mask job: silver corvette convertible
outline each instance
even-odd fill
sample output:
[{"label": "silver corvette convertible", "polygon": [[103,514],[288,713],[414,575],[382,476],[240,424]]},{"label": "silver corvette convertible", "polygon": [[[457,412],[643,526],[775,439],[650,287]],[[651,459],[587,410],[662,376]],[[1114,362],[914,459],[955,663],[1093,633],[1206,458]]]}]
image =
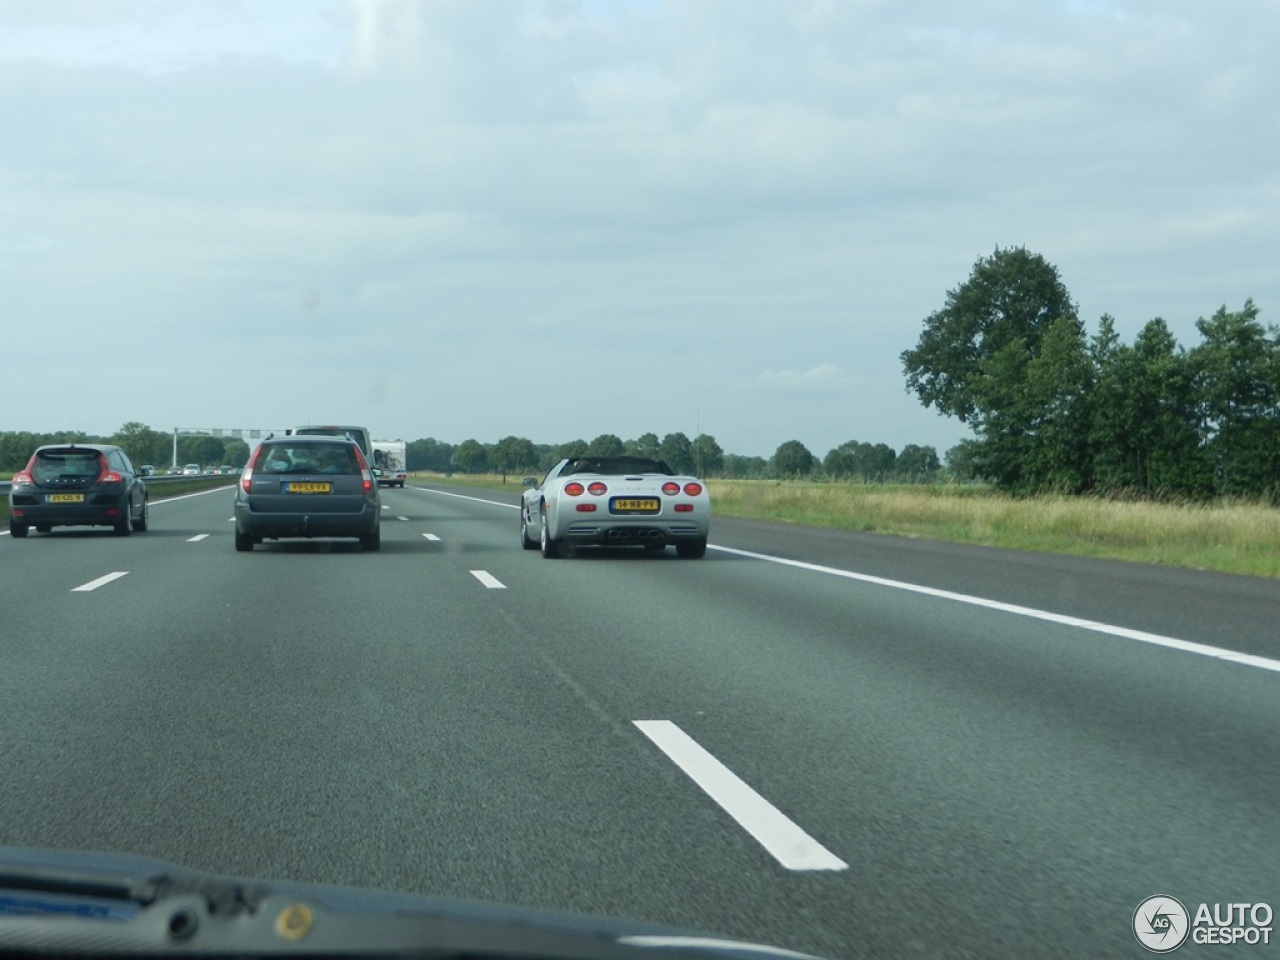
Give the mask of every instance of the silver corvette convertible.
[{"label": "silver corvette convertible", "polygon": [[521,544],[527,549],[541,549],[544,558],[562,557],[565,547],[573,545],[640,546],[657,551],[674,544],[680,558],[699,558],[705,555],[709,528],[710,502],[704,483],[695,477],[675,475],[664,461],[638,457],[585,457],[566,459],[555,465],[541,482],[527,477],[521,505]]}]

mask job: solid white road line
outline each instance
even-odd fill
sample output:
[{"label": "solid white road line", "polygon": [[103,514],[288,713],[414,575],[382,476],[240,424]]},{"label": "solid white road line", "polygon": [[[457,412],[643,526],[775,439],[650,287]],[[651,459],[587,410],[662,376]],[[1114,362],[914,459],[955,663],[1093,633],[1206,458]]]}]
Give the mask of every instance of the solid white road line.
[{"label": "solid white road line", "polygon": [[209,534],[205,533],[203,534],[199,534],[187,539],[187,542],[198,542],[209,537]]},{"label": "solid white road line", "polygon": [[429,541],[439,542],[441,538],[436,535],[429,533],[422,533],[423,537]]},{"label": "solid white road line", "polygon": [[1142,631],[964,594],[798,561],[728,547],[709,545],[712,550],[830,575],[1027,617],[1061,625],[1070,626],[1095,632],[1274,672],[1280,672],[1280,660],[1240,652]]},{"label": "solid white road line", "polygon": [[397,519],[401,521],[409,521],[410,517],[409,519],[407,516],[397,516]]},{"label": "solid white road line", "polygon": [[435,490],[430,490],[423,488],[413,487],[407,489],[413,489],[438,495],[457,498],[490,505],[514,509],[520,509],[520,504],[514,504],[477,497],[458,494]]},{"label": "solid white road line", "polygon": [[489,589],[506,589],[506,586],[486,571],[482,570],[473,570],[469,572]]},{"label": "solid white road line", "polygon": [[688,776],[788,870],[845,870],[849,866],[825,848],[779,811],[671,721],[634,721],[635,725]]},{"label": "solid white road line", "polygon": [[104,585],[127,575],[128,571],[118,571],[106,575],[72,589],[72,592],[86,592],[95,590]]}]

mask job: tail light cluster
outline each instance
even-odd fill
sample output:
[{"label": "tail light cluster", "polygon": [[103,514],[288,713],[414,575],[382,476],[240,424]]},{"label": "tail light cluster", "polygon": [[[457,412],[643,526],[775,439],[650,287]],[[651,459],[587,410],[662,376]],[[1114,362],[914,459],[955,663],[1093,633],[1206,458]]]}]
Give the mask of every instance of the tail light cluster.
[{"label": "tail light cluster", "polygon": [[34,483],[29,469],[25,469],[13,475],[11,484],[15,487],[20,486],[31,485]]},{"label": "tail light cluster", "polygon": [[100,470],[100,474],[98,478],[98,483],[118,483],[122,482],[122,476],[117,472],[111,469],[105,456],[99,455]]},{"label": "tail light cluster", "polygon": [[[688,496],[695,497],[700,495],[703,491],[703,487],[694,481],[684,484],[683,493]],[[672,481],[667,481],[661,488],[663,493],[669,496],[675,496],[681,493],[682,489],[680,485]]]},{"label": "tail light cluster", "polygon": [[241,488],[246,494],[250,493],[250,484],[252,475],[256,464],[261,455],[263,447],[260,444],[255,450],[253,455],[243,469],[240,480],[240,484]]},{"label": "tail light cluster", "polygon": [[374,479],[361,450],[357,444],[354,450],[362,476],[363,493],[368,495],[374,486]]}]

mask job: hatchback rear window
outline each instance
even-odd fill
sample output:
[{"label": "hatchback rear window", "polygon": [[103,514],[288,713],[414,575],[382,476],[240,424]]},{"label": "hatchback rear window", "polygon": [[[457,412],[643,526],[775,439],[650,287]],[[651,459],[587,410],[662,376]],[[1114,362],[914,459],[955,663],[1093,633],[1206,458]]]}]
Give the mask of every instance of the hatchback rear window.
[{"label": "hatchback rear window", "polygon": [[101,474],[101,463],[99,455],[96,451],[43,451],[37,454],[32,470],[33,478],[37,483],[46,483],[58,480],[75,479],[95,479]]},{"label": "hatchback rear window", "polygon": [[338,474],[360,474],[354,446],[341,445],[293,444],[283,442],[265,444],[255,466],[258,473],[265,474],[303,473]]}]

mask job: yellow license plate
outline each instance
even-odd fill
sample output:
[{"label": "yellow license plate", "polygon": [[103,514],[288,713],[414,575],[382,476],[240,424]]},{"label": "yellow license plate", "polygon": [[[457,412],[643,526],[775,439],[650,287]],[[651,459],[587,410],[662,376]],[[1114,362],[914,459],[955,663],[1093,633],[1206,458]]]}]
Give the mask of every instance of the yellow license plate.
[{"label": "yellow license plate", "polygon": [[290,482],[286,487],[286,492],[293,494],[326,494],[331,492],[331,484],[327,482]]},{"label": "yellow license plate", "polygon": [[636,498],[632,499],[618,498],[613,501],[612,511],[616,513],[659,513],[659,501],[655,498]]},{"label": "yellow license plate", "polygon": [[54,503],[80,503],[84,502],[84,494],[76,494],[64,493],[62,494],[52,494],[48,495],[47,502]]}]

